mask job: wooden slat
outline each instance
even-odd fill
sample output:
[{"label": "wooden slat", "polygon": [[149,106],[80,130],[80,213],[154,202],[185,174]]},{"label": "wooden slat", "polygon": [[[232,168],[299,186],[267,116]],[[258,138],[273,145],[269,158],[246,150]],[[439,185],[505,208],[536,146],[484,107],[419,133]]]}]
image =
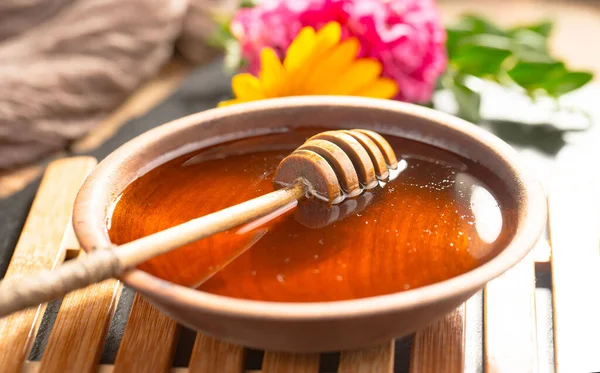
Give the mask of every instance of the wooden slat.
[{"label": "wooden slat", "polygon": [[535,278],[534,255],[531,251],[523,260],[501,276],[488,283],[484,290],[484,364],[486,372],[495,373],[511,373],[515,372],[530,373],[537,372],[537,338],[535,314]]},{"label": "wooden slat", "polygon": [[136,294],[115,363],[114,372],[124,373],[169,372],[176,347],[179,328],[177,323],[154,307],[138,294]]},{"label": "wooden slat", "polygon": [[345,351],[341,353],[340,360],[340,364],[338,370],[339,373],[369,373],[373,372],[384,373],[392,373],[394,364],[394,340],[373,347],[360,349],[353,351]]},{"label": "wooden slat", "polygon": [[[40,370],[40,361],[26,361],[21,372],[22,373],[45,373]],[[114,366],[110,364],[99,364],[96,373],[114,373]],[[167,373],[189,373],[188,368],[182,367],[172,367]],[[259,370],[245,370],[244,373],[263,373]],[[212,373],[221,373],[221,371],[212,371]],[[327,373],[336,373],[334,372],[324,372]],[[155,371],[150,371],[152,373]]]},{"label": "wooden slat", "polygon": [[81,248],[74,231],[72,223],[72,220],[69,220],[63,240],[61,246],[65,253],[65,260],[69,260],[77,257],[79,254],[85,252]]},{"label": "wooden slat", "polygon": [[266,351],[264,357],[262,367],[262,373],[318,373],[319,369],[319,354],[299,354],[275,352]]},{"label": "wooden slat", "polygon": [[[111,279],[68,294],[63,300],[42,359],[40,368],[42,372],[71,372],[76,373],[95,372],[100,358],[105,338],[121,289],[121,285],[119,281]],[[64,237],[62,246],[65,253],[79,246],[71,225],[69,225]]]},{"label": "wooden slat", "polygon": [[211,373],[215,372],[226,373],[242,373],[244,360],[244,347],[225,342],[220,341],[198,332],[197,334],[189,364],[189,373]]},{"label": "wooden slat", "polygon": [[0,171],[0,198],[6,198],[18,191],[22,189],[32,181],[39,177],[43,169],[40,164],[34,164],[30,165],[27,165],[7,171]]},{"label": "wooden slat", "polygon": [[69,294],[63,301],[41,362],[41,372],[71,372],[76,373],[95,372],[100,358],[107,330],[115,308],[122,287],[119,282],[111,279],[103,282]]},{"label": "wooden slat", "polygon": [[[83,181],[96,164],[95,158],[87,157],[77,157],[64,159],[52,162],[47,168],[9,265],[6,277],[36,273],[44,269],[51,269],[64,258],[64,253],[60,249],[64,233],[71,216],[75,197]],[[0,320],[0,366],[5,373],[19,372],[24,361],[28,354],[46,305],[19,312]]]},{"label": "wooden slat", "polygon": [[416,333],[411,356],[410,369],[410,373],[435,373],[439,372],[454,373],[463,372],[464,367],[465,345],[465,305],[463,304],[439,321]]},{"label": "wooden slat", "polygon": [[555,188],[549,196],[549,222],[552,253],[551,262],[553,303],[554,340],[556,373],[585,372],[600,372],[600,351],[598,340],[600,333],[600,256],[599,234],[597,224],[597,208],[592,200],[597,197],[598,190],[590,183],[565,182],[565,184]]}]

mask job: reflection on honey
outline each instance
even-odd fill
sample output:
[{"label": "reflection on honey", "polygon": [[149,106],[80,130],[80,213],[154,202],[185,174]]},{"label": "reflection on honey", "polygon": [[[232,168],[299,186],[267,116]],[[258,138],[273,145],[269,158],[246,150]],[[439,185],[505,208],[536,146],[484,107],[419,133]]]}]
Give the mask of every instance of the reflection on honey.
[{"label": "reflection on honey", "polygon": [[[159,277],[203,291],[237,298],[289,302],[330,301],[359,298],[404,291],[451,278],[474,268],[492,257],[514,234],[514,202],[507,197],[500,181],[487,170],[470,161],[436,148],[409,140],[386,136],[399,158],[406,162],[406,167],[395,180],[330,209],[321,203],[309,201],[290,205],[266,219],[218,234],[152,259],[138,267]],[[253,138],[225,144],[178,158],[150,172],[130,185],[120,198],[109,221],[109,235],[114,243],[120,244],[273,191],[272,178],[278,162],[318,130],[311,130]]]}]

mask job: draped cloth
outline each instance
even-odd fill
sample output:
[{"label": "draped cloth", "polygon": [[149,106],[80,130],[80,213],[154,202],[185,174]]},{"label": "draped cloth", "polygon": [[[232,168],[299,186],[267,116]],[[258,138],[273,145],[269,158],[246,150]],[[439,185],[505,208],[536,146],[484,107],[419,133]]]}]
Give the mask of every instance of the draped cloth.
[{"label": "draped cloth", "polygon": [[130,95],[139,86],[154,76],[171,57],[175,50],[193,62],[201,61],[206,55],[214,52],[208,41],[217,26],[215,19],[233,13],[238,5],[236,0],[1,0],[0,4],[0,169],[26,164],[58,150],[66,148],[70,142],[85,135]]}]

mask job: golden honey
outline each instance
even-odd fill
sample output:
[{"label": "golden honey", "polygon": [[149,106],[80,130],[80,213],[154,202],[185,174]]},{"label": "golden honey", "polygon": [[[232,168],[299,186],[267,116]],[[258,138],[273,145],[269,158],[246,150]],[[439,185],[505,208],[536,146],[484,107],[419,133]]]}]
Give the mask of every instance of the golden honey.
[{"label": "golden honey", "polygon": [[[503,182],[482,166],[450,152],[415,141],[385,135],[401,162],[401,172],[392,180],[338,205],[329,207],[318,201],[302,201],[264,219],[207,238],[155,258],[138,267],[161,278],[206,292],[237,298],[283,302],[311,302],[347,300],[405,291],[448,279],[469,271],[493,257],[514,234],[515,204],[504,190]],[[107,223],[110,238],[116,244],[121,244],[273,191],[272,179],[278,163],[312,135],[325,129],[306,129],[234,141],[184,155],[156,168],[129,185],[120,197]]]}]

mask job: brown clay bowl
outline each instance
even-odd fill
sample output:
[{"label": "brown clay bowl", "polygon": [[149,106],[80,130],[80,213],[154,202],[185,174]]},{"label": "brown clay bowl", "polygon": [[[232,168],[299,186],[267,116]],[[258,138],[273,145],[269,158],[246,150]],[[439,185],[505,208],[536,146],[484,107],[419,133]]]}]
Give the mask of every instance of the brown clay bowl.
[{"label": "brown clay bowl", "polygon": [[321,352],[357,348],[410,334],[447,314],[478,291],[489,281],[500,275],[521,260],[532,248],[542,232],[546,219],[545,198],[540,185],[523,166],[517,153],[509,146],[489,133],[458,118],[425,108],[398,102],[351,97],[303,97],[267,100],[206,111],[179,119],[149,131],[125,144],[101,162],[85,182],[77,198],[73,218],[76,235],[85,250],[110,245],[106,227],[106,219],[111,205],[124,188],[138,177],[160,164],[188,152],[229,140],[267,132],[270,128],[315,125],[337,128],[360,127],[424,142],[449,150],[481,163],[506,182],[509,193],[517,203],[517,229],[513,239],[492,259],[476,269],[445,281],[399,293],[355,300],[317,303],[280,303],[235,299],[211,294],[176,285],[139,270],[133,270],[121,277],[122,281],[140,293],[161,310],[184,325],[224,340],[255,348],[297,352]]}]

